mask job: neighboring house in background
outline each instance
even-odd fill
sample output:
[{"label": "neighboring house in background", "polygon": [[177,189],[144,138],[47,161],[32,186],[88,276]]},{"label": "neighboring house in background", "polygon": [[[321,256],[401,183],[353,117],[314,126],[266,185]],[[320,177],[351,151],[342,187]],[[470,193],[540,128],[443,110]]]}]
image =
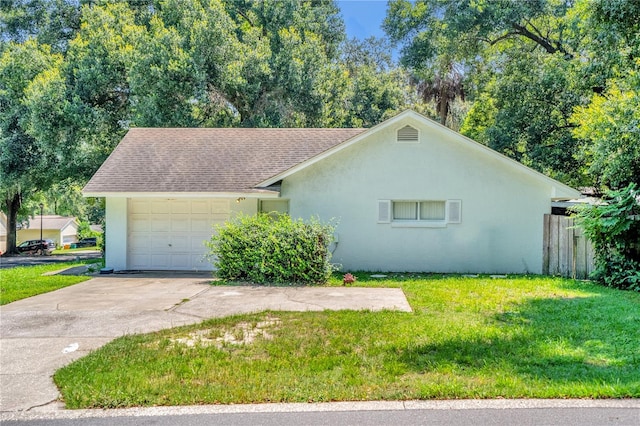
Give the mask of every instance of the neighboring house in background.
[{"label": "neighboring house in background", "polygon": [[106,197],[106,266],[119,270],[209,270],[213,267],[204,260],[204,241],[209,239],[214,225],[240,214],[275,211],[288,212],[292,217],[334,219],[338,221],[333,262],[343,265],[343,270],[507,273],[542,272],[543,215],[551,212],[551,201],[580,197],[579,192],[467,138],[413,111],[406,111],[369,129],[132,128],[82,191],[85,196]]},{"label": "neighboring house in background", "polygon": [[[58,247],[66,244],[70,244],[78,240],[78,223],[75,217],[69,217],[54,215],[42,215],[42,239],[52,239]],[[29,219],[28,224],[17,231],[17,238],[18,242],[40,239],[41,216],[37,215]]]},{"label": "neighboring house in background", "polygon": [[7,233],[8,235],[7,228],[7,218],[5,213],[0,211],[0,254],[1,254],[5,253],[6,249],[7,241]]}]

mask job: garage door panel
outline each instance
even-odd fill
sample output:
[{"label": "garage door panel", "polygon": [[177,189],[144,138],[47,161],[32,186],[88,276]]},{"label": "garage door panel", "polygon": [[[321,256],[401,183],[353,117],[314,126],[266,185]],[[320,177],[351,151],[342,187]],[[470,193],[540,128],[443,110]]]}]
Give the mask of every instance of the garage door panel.
[{"label": "garage door panel", "polygon": [[173,202],[171,203],[170,204],[170,212],[173,214],[186,214],[190,212],[190,202]]},{"label": "garage door panel", "polygon": [[151,206],[150,213],[155,214],[168,214],[171,212],[170,208],[171,204],[171,200],[158,200],[154,201],[151,201]]},{"label": "garage door panel", "polygon": [[189,245],[190,238],[189,236],[181,235],[173,235],[171,238],[171,248],[173,252],[181,252],[190,251],[190,243]]},{"label": "garage door panel", "polygon": [[169,231],[171,226],[171,222],[170,217],[166,216],[168,217],[153,217],[151,220],[151,232],[165,232]]},{"label": "garage door panel", "polygon": [[133,215],[130,219],[130,227],[137,232],[145,232],[149,231],[150,227],[149,217],[146,215]]},{"label": "garage door panel", "polygon": [[190,205],[190,210],[192,214],[209,214],[209,204],[211,204],[207,201],[192,201]]},{"label": "garage door panel", "polygon": [[150,239],[148,235],[132,235],[129,241],[129,245],[131,250],[137,253],[145,253],[149,251],[150,247]]},{"label": "garage door panel", "polygon": [[129,263],[130,261],[129,268],[132,269],[147,269],[150,264],[150,255],[146,254],[133,254],[129,256]]},{"label": "garage door panel", "polygon": [[150,209],[150,205],[148,201],[149,200],[132,200],[130,204],[130,213],[135,214],[141,214],[139,213],[145,214],[149,213]]},{"label": "garage door panel", "polygon": [[188,232],[190,227],[190,216],[187,214],[172,214],[171,219],[171,224],[170,229],[172,233],[179,232]]},{"label": "garage door panel", "polygon": [[172,269],[180,270],[191,269],[191,259],[193,256],[189,254],[175,254],[171,256],[171,263],[170,265]]},{"label": "garage door panel", "polygon": [[190,231],[196,233],[200,233],[201,235],[205,235],[208,233],[213,234],[213,225],[211,219],[206,219],[198,217],[199,218],[192,218],[190,225],[191,227]]},{"label": "garage door panel", "polygon": [[162,235],[152,234],[149,239],[150,241],[150,247],[153,252],[158,252],[158,251],[162,252],[167,251],[170,247],[171,242],[168,235]]},{"label": "garage door panel", "polygon": [[208,251],[208,249],[205,244],[205,242],[209,240],[208,239],[204,239],[201,237],[192,237],[190,240],[190,249],[192,252],[204,254]]},{"label": "garage door panel", "polygon": [[171,257],[169,254],[153,253],[150,255],[151,259],[151,269],[162,270],[170,270],[170,261]]}]

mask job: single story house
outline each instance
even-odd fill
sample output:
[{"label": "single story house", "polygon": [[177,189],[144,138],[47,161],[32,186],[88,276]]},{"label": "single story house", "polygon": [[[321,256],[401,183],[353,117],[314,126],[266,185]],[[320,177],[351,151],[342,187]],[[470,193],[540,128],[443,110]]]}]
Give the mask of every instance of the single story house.
[{"label": "single story house", "polygon": [[503,273],[541,273],[543,257],[543,215],[551,212],[551,201],[580,197],[579,192],[461,135],[409,109],[372,128],[327,129],[315,128],[262,129],[250,128],[132,128],[82,191],[85,196],[106,197],[106,266],[118,270],[209,270],[214,268],[204,258],[204,241],[210,238],[213,226],[239,215],[275,211],[287,212],[293,217],[338,220],[332,261],[343,266],[343,270]]},{"label": "single story house", "polygon": [[58,247],[66,244],[70,244],[78,240],[78,223],[75,217],[68,217],[56,215],[42,215],[44,216],[37,215],[29,219],[27,225],[17,229],[17,240],[19,243],[24,241],[40,239],[40,230],[42,221],[42,239],[52,239]]}]

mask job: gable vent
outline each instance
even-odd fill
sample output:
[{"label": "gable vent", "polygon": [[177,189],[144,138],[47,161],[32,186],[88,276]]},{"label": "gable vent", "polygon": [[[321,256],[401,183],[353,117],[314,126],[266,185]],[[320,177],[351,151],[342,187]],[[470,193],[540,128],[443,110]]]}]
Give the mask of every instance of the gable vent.
[{"label": "gable vent", "polygon": [[419,138],[418,130],[408,125],[407,125],[397,131],[397,142],[418,142]]}]

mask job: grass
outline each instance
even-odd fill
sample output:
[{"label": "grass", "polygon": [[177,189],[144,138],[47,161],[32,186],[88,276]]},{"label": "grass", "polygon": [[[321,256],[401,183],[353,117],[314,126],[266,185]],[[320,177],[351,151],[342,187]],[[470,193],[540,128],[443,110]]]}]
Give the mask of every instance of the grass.
[{"label": "grass", "polygon": [[[68,408],[81,408],[233,403],[470,398],[640,398],[640,294],[615,290],[584,282],[546,277],[512,277],[505,279],[395,275],[383,280],[369,279],[361,273],[356,285],[367,286],[401,287],[415,312],[370,311],[270,312],[209,320],[200,324],[143,335],[125,336],[56,372],[54,377]],[[335,276],[330,285],[341,285],[341,279]]]},{"label": "grass", "polygon": [[7,304],[25,298],[52,291],[88,280],[91,277],[85,276],[56,275],[44,276],[42,274],[63,269],[69,267],[82,265],[88,262],[69,262],[44,265],[4,268],[0,269],[0,305]]},{"label": "grass", "polygon": [[59,255],[72,254],[76,252],[81,252],[89,250],[100,250],[100,247],[94,246],[92,247],[87,247],[63,249],[57,249],[53,250],[52,254],[55,255]]}]

